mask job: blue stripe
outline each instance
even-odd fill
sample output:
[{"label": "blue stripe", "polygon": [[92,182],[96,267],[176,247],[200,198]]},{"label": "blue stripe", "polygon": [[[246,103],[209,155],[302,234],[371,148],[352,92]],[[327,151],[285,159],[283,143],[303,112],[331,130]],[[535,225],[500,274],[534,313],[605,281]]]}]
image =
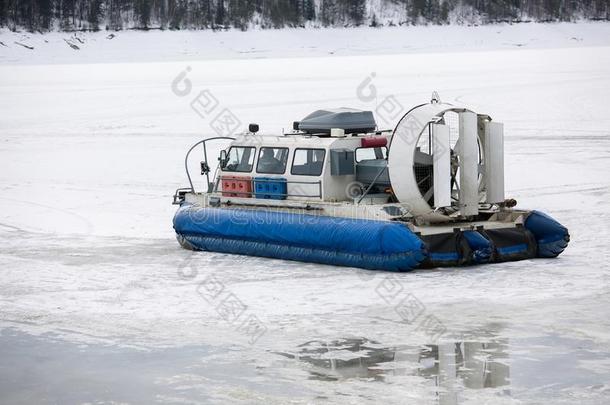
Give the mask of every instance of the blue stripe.
[{"label": "blue stripe", "polygon": [[448,252],[446,253],[430,253],[430,256],[431,260],[447,261],[450,260],[458,260],[459,256],[457,252]]},{"label": "blue stripe", "polygon": [[502,247],[502,248],[498,247],[497,250],[500,254],[510,254],[519,253],[527,251],[527,244],[517,244],[519,245],[515,245],[506,247]]}]

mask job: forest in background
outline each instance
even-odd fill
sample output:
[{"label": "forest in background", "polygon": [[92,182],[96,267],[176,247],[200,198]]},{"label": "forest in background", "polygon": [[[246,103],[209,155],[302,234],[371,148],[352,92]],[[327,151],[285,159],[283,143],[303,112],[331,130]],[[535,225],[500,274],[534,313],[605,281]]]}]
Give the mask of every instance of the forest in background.
[{"label": "forest in background", "polygon": [[0,0],[0,27],[6,27],[12,30],[44,31],[55,30],[65,31],[88,30],[157,29],[219,29],[234,28],[244,30],[255,28],[312,27],[335,27],[430,24],[482,24],[500,22],[597,20],[610,20],[610,0],[387,0],[220,0]]}]

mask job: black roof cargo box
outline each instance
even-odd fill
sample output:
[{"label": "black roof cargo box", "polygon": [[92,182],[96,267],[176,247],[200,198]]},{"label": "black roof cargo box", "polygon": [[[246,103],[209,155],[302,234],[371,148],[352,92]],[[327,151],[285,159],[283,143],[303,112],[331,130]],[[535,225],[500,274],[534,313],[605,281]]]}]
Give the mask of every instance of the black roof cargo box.
[{"label": "black roof cargo box", "polygon": [[342,129],[347,133],[364,133],[376,130],[376,123],[372,112],[346,108],[339,108],[337,109],[330,109],[318,110],[308,115],[298,123],[298,130],[313,134],[330,134],[332,128],[338,128]]}]

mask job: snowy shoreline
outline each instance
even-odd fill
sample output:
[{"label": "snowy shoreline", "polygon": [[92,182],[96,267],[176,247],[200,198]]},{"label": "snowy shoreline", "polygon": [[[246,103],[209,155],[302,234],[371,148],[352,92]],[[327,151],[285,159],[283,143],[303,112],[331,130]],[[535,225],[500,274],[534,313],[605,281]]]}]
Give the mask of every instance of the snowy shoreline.
[{"label": "snowy shoreline", "polygon": [[499,24],[475,26],[417,26],[372,28],[366,27],[350,28],[290,29],[241,31],[237,30],[219,31],[146,31],[52,32],[43,34],[22,32],[12,32],[6,29],[0,29],[0,65],[112,63],[183,61],[199,61],[225,59],[251,59],[365,55],[432,53],[446,53],[468,51],[484,51],[502,49],[535,49],[610,46],[610,22],[580,22],[576,23],[551,23]]}]

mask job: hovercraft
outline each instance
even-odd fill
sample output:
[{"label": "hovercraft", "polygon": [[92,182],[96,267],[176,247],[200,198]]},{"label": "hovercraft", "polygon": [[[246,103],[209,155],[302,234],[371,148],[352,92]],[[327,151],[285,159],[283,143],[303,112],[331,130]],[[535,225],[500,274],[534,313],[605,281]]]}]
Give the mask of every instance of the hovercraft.
[{"label": "hovercraft", "polygon": [[[439,101],[435,96],[431,102],[414,107],[400,119],[394,130],[378,130],[372,112],[349,109],[319,110],[294,123],[292,132],[281,136],[260,136],[257,124],[250,124],[249,131],[236,137],[215,137],[202,140],[193,145],[184,159],[190,187],[176,190],[173,203],[180,205],[173,222],[179,243],[186,249],[256,256],[389,271],[407,271],[417,268],[479,264],[559,256],[569,243],[569,230],[543,212],[516,209],[516,201],[505,196],[504,181],[504,143],[503,124],[492,120],[490,116]],[[188,168],[189,155],[200,146],[204,150],[200,173],[206,177],[205,191],[196,191]],[[229,145],[220,150],[214,171],[208,159],[208,142],[226,141]]]}]

